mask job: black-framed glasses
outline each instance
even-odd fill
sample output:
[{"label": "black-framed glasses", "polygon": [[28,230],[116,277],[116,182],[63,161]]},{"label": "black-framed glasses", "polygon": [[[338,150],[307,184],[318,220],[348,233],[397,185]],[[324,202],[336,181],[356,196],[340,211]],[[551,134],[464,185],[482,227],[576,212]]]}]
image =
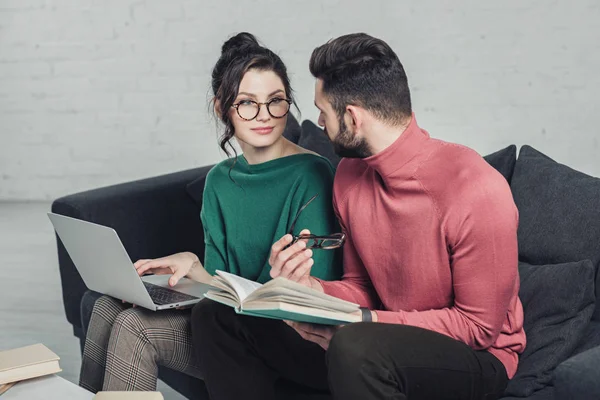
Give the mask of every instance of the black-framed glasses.
[{"label": "black-framed glasses", "polygon": [[271,117],[279,119],[284,117],[288,114],[293,100],[281,98],[274,98],[266,102],[258,102],[251,100],[243,100],[232,105],[236,110],[240,118],[249,121],[253,120],[259,115],[262,105],[265,105]]},{"label": "black-framed glasses", "polygon": [[294,244],[300,240],[306,240],[307,244],[306,248],[321,249],[326,250],[339,248],[339,247],[343,246],[346,237],[344,233],[338,233],[327,235],[295,235],[294,232],[295,225],[301,213],[318,195],[316,194],[305,204],[300,208],[295,217],[288,232],[293,237],[292,241],[286,248]]}]

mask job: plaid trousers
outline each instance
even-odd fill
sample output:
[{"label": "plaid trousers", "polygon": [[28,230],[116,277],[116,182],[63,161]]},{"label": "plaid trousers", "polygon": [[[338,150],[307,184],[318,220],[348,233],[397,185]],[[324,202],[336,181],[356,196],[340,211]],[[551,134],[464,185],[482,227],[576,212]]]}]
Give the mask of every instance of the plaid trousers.
[{"label": "plaid trousers", "polygon": [[152,311],[139,307],[135,308],[109,296],[102,296],[95,303],[87,332],[82,361],[79,386],[96,393],[101,390],[108,391],[155,391],[159,365],[185,373],[194,377],[201,378],[200,372],[196,362],[192,343],[190,323],[191,310],[174,310]]}]

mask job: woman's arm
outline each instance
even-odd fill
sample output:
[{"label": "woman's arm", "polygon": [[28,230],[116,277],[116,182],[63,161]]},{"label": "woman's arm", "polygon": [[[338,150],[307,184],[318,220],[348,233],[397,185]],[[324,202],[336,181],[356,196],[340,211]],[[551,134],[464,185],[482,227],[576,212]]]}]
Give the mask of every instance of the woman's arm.
[{"label": "woman's arm", "polygon": [[[297,206],[292,210],[294,214],[315,195],[318,194],[317,198],[310,203],[301,213],[296,223],[294,234],[299,234],[301,230],[307,229],[314,235],[328,235],[342,232],[333,208],[332,195],[335,170],[326,159],[317,159],[317,161],[308,166],[304,177],[295,194],[293,202]],[[313,249],[313,257],[314,263],[311,271],[311,275],[324,280],[335,280],[340,279],[342,272],[342,249],[327,250]]]},{"label": "woman's arm", "polygon": [[203,197],[203,202],[200,216],[203,226],[205,242],[205,252],[203,269],[206,274],[199,272],[195,276],[206,279],[206,275],[211,276],[214,275],[216,270],[223,270],[228,271],[226,259],[226,237],[223,217],[213,183],[213,174],[209,173],[207,177]]}]

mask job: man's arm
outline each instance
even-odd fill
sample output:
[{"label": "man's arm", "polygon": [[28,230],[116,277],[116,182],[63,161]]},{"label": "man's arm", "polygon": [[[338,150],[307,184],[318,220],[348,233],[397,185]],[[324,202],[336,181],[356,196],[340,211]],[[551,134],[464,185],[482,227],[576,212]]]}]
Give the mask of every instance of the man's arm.
[{"label": "man's arm", "polygon": [[510,302],[517,294],[519,289],[517,236],[518,214],[509,191],[503,189],[490,192],[475,189],[470,204],[465,204],[463,210],[452,213],[449,219],[447,229],[448,238],[451,249],[451,264],[454,294],[454,303],[450,308],[422,311],[377,311],[378,321],[383,322],[405,324],[433,330],[461,341],[476,349],[485,349],[494,343],[506,318]]},{"label": "man's arm", "polygon": [[321,287],[324,293],[349,301],[359,304],[362,307],[373,309],[377,307],[379,303],[378,298],[372,284],[370,277],[359,256],[354,246],[351,235],[346,231],[346,241],[343,248],[343,262],[344,272],[341,281],[328,281],[318,280],[318,283]]}]

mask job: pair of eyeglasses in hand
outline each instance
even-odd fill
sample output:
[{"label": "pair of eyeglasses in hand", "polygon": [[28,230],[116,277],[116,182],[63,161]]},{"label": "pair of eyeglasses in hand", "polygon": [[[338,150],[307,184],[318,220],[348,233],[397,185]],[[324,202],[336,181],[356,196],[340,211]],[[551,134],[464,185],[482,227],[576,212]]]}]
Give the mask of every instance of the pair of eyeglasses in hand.
[{"label": "pair of eyeglasses in hand", "polygon": [[306,248],[327,250],[339,248],[345,243],[345,233],[338,233],[327,235],[312,235],[314,234],[306,235],[298,235],[294,234],[295,225],[301,213],[318,195],[318,193],[308,200],[308,202],[301,207],[292,223],[288,233],[293,237],[292,241],[286,248],[294,244],[300,240],[306,240]]}]

